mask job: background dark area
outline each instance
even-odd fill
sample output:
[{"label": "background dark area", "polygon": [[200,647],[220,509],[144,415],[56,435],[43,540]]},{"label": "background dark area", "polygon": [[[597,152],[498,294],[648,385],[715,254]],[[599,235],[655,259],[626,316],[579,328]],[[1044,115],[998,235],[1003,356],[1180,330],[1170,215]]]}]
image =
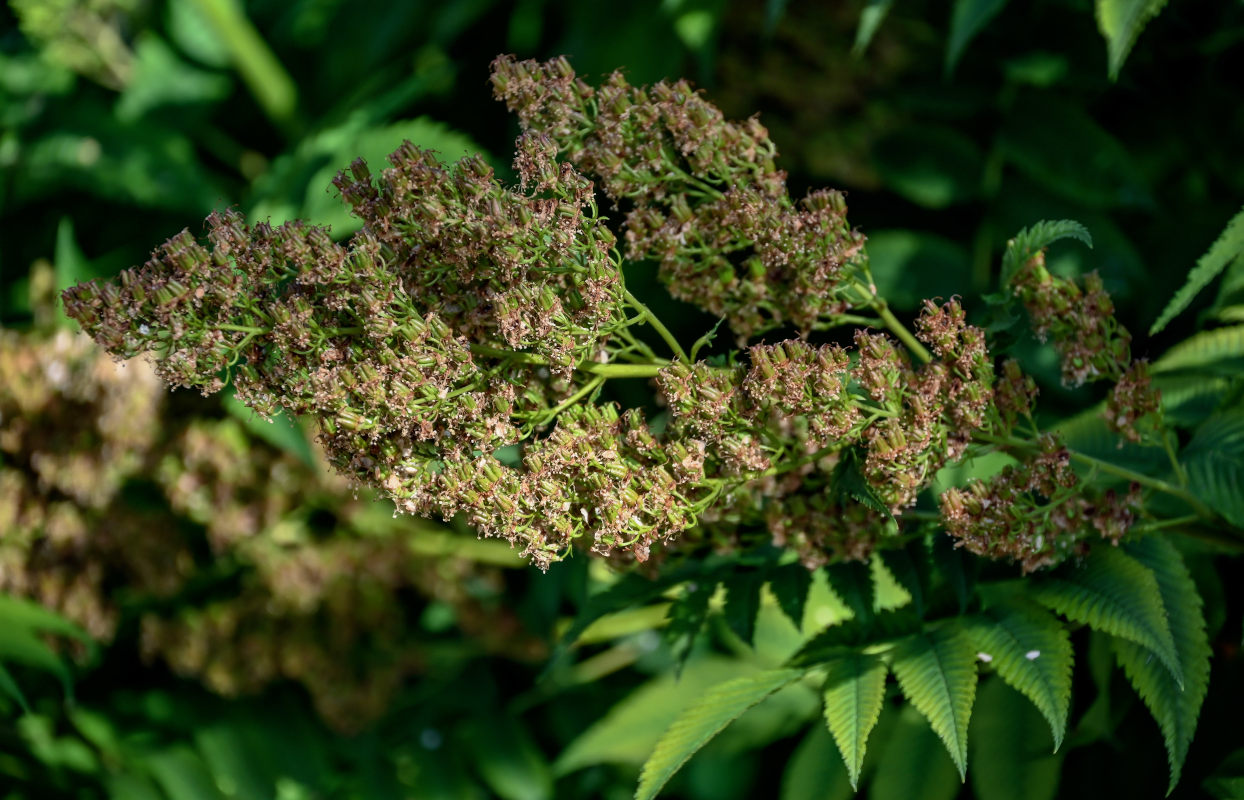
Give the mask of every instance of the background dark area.
[{"label": "background dark area", "polygon": [[[758,114],[778,145],[793,195],[827,185],[847,191],[852,223],[866,233],[878,289],[908,317],[924,298],[960,295],[972,314],[982,315],[1007,239],[1039,219],[1078,219],[1093,234],[1094,248],[1063,242],[1050,251],[1050,269],[1063,275],[1100,271],[1140,355],[1156,356],[1194,331],[1215,297],[1211,290],[1155,339],[1142,335],[1244,199],[1244,4],[1194,0],[1172,4],[1146,27],[1115,83],[1108,79],[1106,50],[1089,3],[1058,0],[1008,4],[970,41],[952,72],[946,66],[950,3],[896,2],[863,52],[852,53],[864,3],[679,1],[619,3],[468,0],[441,3],[368,0],[256,0],[244,8],[261,44],[241,45],[204,22],[203,10],[227,2],[122,2],[111,6],[57,1],[55,13],[86,14],[89,5],[127,42],[134,62],[128,83],[116,87],[76,61],[70,24],[34,32],[13,6],[0,9],[0,326],[23,328],[34,320],[27,298],[31,266],[50,261],[64,285],[142,263],[158,243],[185,227],[197,233],[210,210],[233,205],[250,217],[344,224],[326,181],[357,154],[376,159],[408,137],[453,159],[477,148],[506,176],[518,124],[490,94],[487,65],[500,52],[541,59],[564,53],[589,82],[621,68],[634,84],[688,77],[733,119]],[[662,673],[669,659],[642,631],[624,642],[641,655],[597,680],[537,682],[545,661],[481,654],[454,626],[428,622],[424,633],[442,645],[377,722],[346,736],[324,728],[298,685],[277,685],[256,699],[227,701],[138,658],[137,631],[127,627],[78,683],[76,702],[108,724],[67,718],[54,680],[42,687],[43,734],[0,721],[0,797],[251,797],[275,787],[278,798],[485,797],[630,797],[638,765],[630,757],[606,758],[553,780],[548,765],[619,700]],[[1168,769],[1158,730],[1124,681],[1078,668],[1074,721],[1093,708],[1099,726],[1070,737],[1058,797],[1160,797]],[[772,797],[800,748],[821,747],[796,709],[697,757],[671,787],[671,798]],[[1238,728],[1244,660],[1224,644],[1177,797],[1202,797],[1201,783],[1241,741]],[[491,602],[507,605],[546,644],[555,641],[558,621],[575,611],[591,578],[585,558],[550,571],[510,570]],[[688,343],[716,320],[670,299],[656,281],[654,265],[637,264],[627,281]],[[1062,388],[1055,354],[1024,339],[1013,352],[1038,380],[1050,413],[1082,406],[1096,390]],[[1210,631],[1240,631],[1243,583],[1213,579],[1219,598]],[[297,97],[283,112],[258,98],[287,76]],[[218,401],[177,394],[187,413],[222,417]],[[280,66],[255,78],[238,66],[267,52]],[[618,390],[623,402],[642,403],[649,389],[639,382]],[[244,764],[223,783],[217,764]],[[92,770],[74,747],[96,749]],[[841,797],[841,775],[822,797]],[[579,656],[614,651],[598,643]],[[258,774],[245,755],[263,754]],[[1076,652],[1092,650],[1086,630]],[[958,796],[975,796],[971,777]],[[708,649],[728,649],[713,633]],[[108,735],[127,743],[109,751]]]}]

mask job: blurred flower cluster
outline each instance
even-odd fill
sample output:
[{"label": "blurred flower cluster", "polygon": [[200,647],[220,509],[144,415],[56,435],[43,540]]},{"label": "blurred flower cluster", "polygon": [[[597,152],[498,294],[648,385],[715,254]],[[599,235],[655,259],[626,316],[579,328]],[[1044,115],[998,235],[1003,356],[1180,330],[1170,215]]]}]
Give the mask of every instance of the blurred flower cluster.
[{"label": "blurred flower cluster", "polygon": [[490,600],[503,592],[502,572],[461,557],[425,555],[410,544],[418,526],[388,517],[375,496],[353,488],[317,456],[316,467],[254,438],[237,419],[166,412],[163,389],[152,369],[140,359],[117,364],[85,336],[47,329],[23,333],[0,329],[0,564],[0,589],[56,609],[104,642],[116,637],[123,619],[137,619],[142,654],[227,695],[253,692],[278,679],[304,684],[324,718],[339,729],[355,729],[382,713],[403,678],[424,668],[426,635],[418,613],[429,601],[446,605],[458,626],[483,649],[520,658],[538,657],[540,646],[506,609],[493,609]]}]

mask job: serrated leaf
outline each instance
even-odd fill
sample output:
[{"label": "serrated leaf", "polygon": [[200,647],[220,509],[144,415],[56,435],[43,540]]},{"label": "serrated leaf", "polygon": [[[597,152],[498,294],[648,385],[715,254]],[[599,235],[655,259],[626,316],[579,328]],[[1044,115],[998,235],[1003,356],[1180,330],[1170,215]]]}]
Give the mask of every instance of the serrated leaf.
[{"label": "serrated leaf", "polygon": [[1184,284],[1171,299],[1149,332],[1151,336],[1161,331],[1170,321],[1187,308],[1197,294],[1207,286],[1237,257],[1244,252],[1244,208],[1230,220],[1222,233],[1190,271]]},{"label": "serrated leaf", "polygon": [[1189,488],[1196,496],[1237,527],[1244,527],[1244,410],[1233,409],[1213,416],[1199,427],[1183,454],[1189,478]]},{"label": "serrated leaf", "polygon": [[1112,81],[1116,79],[1122,66],[1145,24],[1160,12],[1167,0],[1096,0],[1096,12],[1098,27],[1108,44],[1109,76]]},{"label": "serrated leaf", "polygon": [[959,771],[961,780],[966,777],[968,728],[977,684],[976,654],[967,638],[952,624],[907,638],[896,648],[891,668],[904,694],[915,708],[926,718],[945,745]]},{"label": "serrated leaf", "polygon": [[921,629],[922,621],[909,608],[905,607],[876,614],[867,628],[856,620],[849,620],[833,626],[814,636],[788,660],[788,666],[801,667],[825,663],[841,657],[848,651],[865,644],[875,645],[904,638]]},{"label": "serrated leaf", "polygon": [[1183,370],[1199,370],[1216,372],[1230,376],[1238,375],[1240,366],[1244,364],[1244,325],[1237,325],[1199,333],[1175,345],[1152,364],[1152,371],[1156,373]]},{"label": "serrated leaf", "polygon": [[863,458],[858,448],[849,448],[841,457],[832,475],[829,493],[834,501],[842,505],[853,500],[887,517],[891,517],[890,509],[863,475],[860,466]]},{"label": "serrated leaf", "polygon": [[920,714],[910,706],[904,706],[899,714],[890,734],[884,741],[884,748],[868,792],[868,800],[952,800],[962,792],[954,764],[946,755],[945,748]]},{"label": "serrated leaf", "polygon": [[1184,680],[1182,688],[1175,682],[1169,672],[1156,662],[1152,654],[1135,643],[1116,639],[1116,651],[1120,665],[1157,722],[1163,735],[1171,771],[1168,795],[1178,783],[1209,683],[1211,649],[1202,608],[1202,601],[1195,584],[1178,550],[1163,536],[1155,535],[1124,545],[1129,554],[1153,571],[1169,619]]},{"label": "serrated leaf", "polygon": [[984,683],[978,696],[972,722],[973,768],[971,776],[975,799],[980,800],[1053,800],[1057,795],[1063,756],[1051,754],[1042,719],[1021,695],[1002,681],[994,679]]},{"label": "serrated leaf", "polygon": [[965,630],[979,658],[995,670],[1000,678],[1028,698],[1047,720],[1052,733],[1055,751],[1060,747],[1066,730],[1070,704],[1072,683],[1073,651],[1067,629],[1050,613],[1032,604],[1008,601],[993,605],[983,612],[965,620]]},{"label": "serrated leaf", "polygon": [[733,632],[749,645],[753,643],[757,613],[760,607],[760,594],[764,582],[762,574],[753,569],[745,569],[731,575],[723,582],[726,589],[726,596],[722,614],[727,624]]},{"label": "serrated leaf", "polygon": [[1073,220],[1043,220],[1020,231],[1015,237],[1008,241],[1002,260],[1001,283],[1005,286],[1016,271],[1029,259],[1041,250],[1064,238],[1073,238],[1083,243],[1091,249],[1093,245],[1090,233],[1082,224]]},{"label": "serrated leaf", "polygon": [[797,628],[802,628],[803,620],[808,594],[811,587],[813,573],[801,564],[793,563],[772,569],[769,574],[769,585],[782,611]]},{"label": "serrated leaf", "polygon": [[1046,577],[1032,582],[1029,588],[1029,596],[1069,619],[1086,624],[1092,628],[1139,644],[1154,652],[1171,673],[1176,682],[1182,684],[1183,679],[1170,628],[1162,602],[1156,577],[1152,571],[1119,548],[1104,545],[1093,548],[1082,564],[1065,566]]},{"label": "serrated leaf", "polygon": [[867,562],[852,562],[835,564],[825,569],[826,578],[832,591],[852,611],[854,618],[862,625],[867,626],[874,614],[875,589],[870,568]]},{"label": "serrated leaf", "polygon": [[1006,5],[1007,0],[955,0],[951,15],[949,39],[944,66],[945,75],[951,74],[967,45]]},{"label": "serrated leaf", "polygon": [[879,556],[896,581],[910,594],[915,612],[918,616],[923,616],[928,598],[930,576],[929,553],[923,541],[917,540],[908,543],[904,548],[880,551]]},{"label": "serrated leaf", "polygon": [[803,676],[803,670],[784,669],[769,671],[726,682],[710,689],[680,714],[658,741],[655,750],[644,765],[636,793],[636,800],[652,800],[676,772],[704,745],[745,712],[779,690]]},{"label": "serrated leaf", "polygon": [[823,692],[825,720],[847,768],[851,786],[857,790],[868,738],[880,715],[884,698],[887,671],[884,662],[878,657],[855,652],[829,664]]}]

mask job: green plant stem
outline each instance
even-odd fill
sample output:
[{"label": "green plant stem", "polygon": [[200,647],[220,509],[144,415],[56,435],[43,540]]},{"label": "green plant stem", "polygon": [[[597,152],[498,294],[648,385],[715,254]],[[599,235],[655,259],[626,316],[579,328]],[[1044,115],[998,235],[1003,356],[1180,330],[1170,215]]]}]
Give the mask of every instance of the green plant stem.
[{"label": "green plant stem", "polygon": [[652,327],[670,348],[677,358],[685,363],[689,363],[690,359],[674,336],[646,305],[636,298],[629,290],[624,290],[626,300],[640,315],[644,316]]},{"label": "green plant stem", "polygon": [[[1069,449],[1070,456],[1073,460],[1104,473],[1126,480],[1182,500],[1193,508],[1199,518],[1212,519],[1217,515],[1197,498],[1182,488],[1160,479],[1152,477],[1100,459]],[[978,433],[972,437],[977,441],[1024,449],[1033,449],[1036,444],[1028,440]]]},{"label": "green plant stem", "polygon": [[[575,369],[606,378],[641,378],[654,377],[671,362],[664,359],[657,359],[650,363],[621,364],[613,363],[581,362]],[[470,349],[473,354],[509,359],[519,363],[548,366],[552,366],[548,359],[536,354],[503,349],[480,344],[471,344]]]},{"label": "green plant stem", "polygon": [[933,355],[916,338],[893,314],[884,300],[876,298],[872,306],[886,327],[922,362],[927,363],[933,361]]}]

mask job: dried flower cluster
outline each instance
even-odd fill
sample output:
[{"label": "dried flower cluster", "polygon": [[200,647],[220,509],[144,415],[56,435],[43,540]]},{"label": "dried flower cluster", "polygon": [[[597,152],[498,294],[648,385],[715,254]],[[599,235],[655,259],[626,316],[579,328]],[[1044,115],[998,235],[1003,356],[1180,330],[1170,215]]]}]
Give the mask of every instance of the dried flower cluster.
[{"label": "dried flower cluster", "polygon": [[[413,597],[433,598],[454,608],[457,624],[489,650],[530,657],[533,645],[509,612],[487,607],[483,598],[501,593],[499,572],[460,559],[422,557],[409,547],[410,526],[393,523],[376,535],[363,524],[376,498],[357,496],[345,479],[254,441],[234,419],[200,419],[187,423],[163,412],[163,392],[156,374],[141,360],[117,364],[85,337],[62,330],[48,334],[0,332],[0,589],[56,609],[101,641],[112,640],[125,613],[139,616],[143,654],[226,695],[254,691],[280,678],[303,683],[326,720],[341,729],[354,729],[383,712],[400,680],[423,667],[422,633],[411,610]],[[237,587],[204,602],[181,593],[219,571],[221,565],[234,565]],[[153,479],[161,497],[126,495],[133,481]],[[331,509],[327,529],[310,518],[315,508]],[[157,610],[175,600],[180,612],[169,618]]]},{"label": "dried flower cluster", "polygon": [[[816,191],[798,205],[789,198],[770,138],[755,120],[732,124],[685,83],[632,88],[616,73],[597,89],[578,79],[563,58],[542,64],[503,57],[494,62],[493,85],[523,124],[515,161],[520,187],[504,188],[478,157],[448,167],[406,143],[379,173],[358,160],[334,182],[364,226],[343,246],[323,229],[299,223],[247,226],[234,211],[209,216],[206,246],[185,231],[116,283],[79,285],[65,294],[67,312],[115,355],[151,353],[163,378],[212,392],[231,374],[240,398],[265,415],[282,409],[315,422],[328,458],[339,471],[391,497],[400,511],[463,518],[485,535],[505,538],[542,568],[580,546],[607,557],[648,561],[656,546],[700,525],[696,538],[729,547],[760,534],[795,550],[807,565],[865,557],[895,529],[888,518],[911,508],[942,466],[959,458],[980,435],[1011,436],[1021,418],[1031,425],[1035,385],[1009,362],[997,383],[983,330],[968,324],[959,300],[924,304],[913,337],[875,296],[862,255],[863,237],[849,228],[840,194]],[[1112,399],[1112,424],[1130,427],[1152,409],[1143,371],[1128,371],[1128,337],[1094,275],[1085,291],[1048,273],[1038,252],[1012,282],[1041,335],[1055,337],[1068,382],[1127,375]],[[626,290],[614,233],[598,214],[591,177],[626,214],[619,231],[632,258],[656,258],[672,293],[726,318],[741,342],[778,325],[794,325],[803,339],[746,346],[730,365],[692,359],[646,306]],[[603,386],[613,377],[653,377],[670,417],[658,430],[640,411],[597,401]],[[835,315],[854,307],[873,309],[898,338],[860,328],[851,348],[807,343],[809,332],[852,321]],[[660,335],[676,358],[662,359],[630,329],[643,323]]]},{"label": "dried flower cluster", "polygon": [[1110,489],[1090,501],[1088,489],[1070,467],[1070,454],[1054,436],[1046,434],[1038,439],[1039,452],[1025,463],[1006,467],[989,481],[974,481],[964,489],[949,488],[940,498],[945,531],[970,552],[992,558],[1008,558],[1019,562],[1027,573],[1085,552],[1092,532],[1116,544],[1133,524],[1140,502],[1139,485],[1133,485],[1124,497]]},{"label": "dried flower cluster", "polygon": [[828,190],[813,192],[795,204],[785,186],[785,173],[775,167],[776,148],[757,119],[731,123],[685,81],[634,88],[616,71],[597,89],[577,77],[564,57],[545,63],[502,57],[494,61],[492,79],[495,92],[517,115],[524,130],[541,132],[555,143],[558,153],[600,184],[607,196],[627,210],[623,227],[629,259],[655,259],[672,294],[725,318],[741,340],[783,324],[810,331],[825,317],[848,308],[845,280],[861,265],[864,237],[849,227],[842,193]]}]

